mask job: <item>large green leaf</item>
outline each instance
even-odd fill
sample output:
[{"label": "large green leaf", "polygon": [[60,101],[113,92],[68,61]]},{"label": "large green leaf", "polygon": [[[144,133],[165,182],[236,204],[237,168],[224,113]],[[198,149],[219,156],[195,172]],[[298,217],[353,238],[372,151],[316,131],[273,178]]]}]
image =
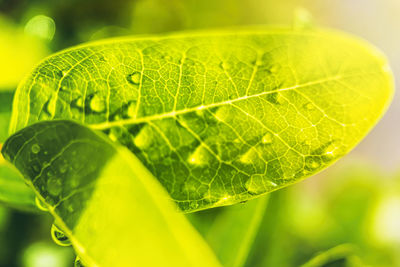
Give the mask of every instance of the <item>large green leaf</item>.
[{"label": "large green leaf", "polygon": [[214,32],[186,33],[171,35],[114,39],[87,44],[63,51],[44,60],[18,88],[15,98],[11,132],[41,120],[72,119],[103,131],[112,139],[128,147],[163,185],[183,210],[191,211],[240,202],[283,187],[312,175],[329,165],[352,149],[376,123],[386,109],[393,93],[392,75],[385,59],[377,50],[363,41],[344,34],[325,30],[260,29]]},{"label": "large green leaf", "polygon": [[27,182],[55,219],[55,223],[68,237],[83,262],[91,266],[220,266],[207,245],[170,200],[166,191],[136,157],[125,148],[111,143],[106,137],[74,122],[66,121],[39,122],[25,128],[8,139],[3,148],[2,152],[6,159],[14,163],[24,176]]}]

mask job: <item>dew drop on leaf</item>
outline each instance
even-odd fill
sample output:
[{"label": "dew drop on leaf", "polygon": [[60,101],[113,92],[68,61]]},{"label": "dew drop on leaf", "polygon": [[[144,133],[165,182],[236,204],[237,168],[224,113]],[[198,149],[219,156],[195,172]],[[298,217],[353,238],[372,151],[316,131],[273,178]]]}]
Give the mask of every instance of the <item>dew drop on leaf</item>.
[{"label": "dew drop on leaf", "polygon": [[252,164],[256,159],[257,161],[258,156],[256,152],[255,148],[252,147],[243,154],[240,157],[240,162],[246,164]]},{"label": "dew drop on leaf", "polygon": [[255,66],[261,66],[263,64],[262,60],[256,60],[254,63]]},{"label": "dew drop on leaf", "polygon": [[54,223],[51,228],[51,235],[53,239],[53,240],[57,245],[64,246],[70,246],[71,244],[71,243],[68,237],[67,237]]},{"label": "dew drop on leaf", "polygon": [[105,103],[103,99],[97,95],[96,95],[91,99],[90,104],[90,109],[96,112],[102,112],[105,108]]},{"label": "dew drop on leaf", "polygon": [[226,62],[221,62],[219,66],[220,66],[221,69],[228,70],[232,68],[231,64],[230,64]]},{"label": "dew drop on leaf", "polygon": [[231,112],[230,108],[225,106],[218,108],[218,109],[215,114],[215,118],[219,121],[223,121],[225,122],[230,118]]},{"label": "dew drop on leaf", "polygon": [[84,98],[80,97],[76,100],[76,106],[82,108],[84,103],[83,99]]},{"label": "dew drop on leaf", "polygon": [[40,146],[37,144],[33,144],[31,148],[32,153],[36,154],[40,152]]},{"label": "dew drop on leaf", "polygon": [[208,163],[210,159],[211,156],[209,152],[203,145],[199,145],[191,155],[189,156],[188,161],[190,164],[197,165],[204,165]]},{"label": "dew drop on leaf", "polygon": [[134,118],[136,115],[136,102],[130,102],[128,106],[126,111],[126,115],[131,118]]},{"label": "dew drop on leaf", "polygon": [[285,102],[284,99],[284,98],[281,93],[277,92],[273,92],[275,93],[272,93],[268,95],[267,94],[267,99],[270,103],[280,105],[278,104],[283,104]]},{"label": "dew drop on leaf", "polygon": [[39,172],[41,168],[39,164],[35,163],[31,165],[33,171],[37,173]]},{"label": "dew drop on leaf", "polygon": [[264,181],[264,177],[260,174],[255,174],[257,175],[253,175],[246,181],[245,186],[249,194],[253,194],[256,195],[261,194],[267,191],[271,190],[271,188],[273,188],[277,187],[277,184],[271,181]]},{"label": "dew drop on leaf", "polygon": [[132,73],[126,76],[128,77],[126,78],[129,83],[135,85],[139,85],[141,77],[141,74],[138,72],[134,72]]},{"label": "dew drop on leaf", "polygon": [[304,108],[308,110],[312,110],[316,108],[315,107],[312,103],[308,103],[304,105]]},{"label": "dew drop on leaf", "polygon": [[74,262],[74,267],[85,267],[82,263],[81,259],[77,256]]},{"label": "dew drop on leaf", "polygon": [[59,170],[61,174],[62,172],[62,174],[66,172],[68,169],[68,165],[65,163],[64,163],[60,166]]},{"label": "dew drop on leaf", "polygon": [[[62,190],[62,186],[61,179],[58,178],[54,176],[50,175],[51,176],[47,181],[47,189],[50,194],[54,196],[56,196],[60,194]],[[50,173],[49,171],[48,175]]]},{"label": "dew drop on leaf", "polygon": [[39,209],[43,211],[48,211],[47,207],[45,207],[45,206],[41,200],[37,197],[35,197],[35,203],[38,208]]},{"label": "dew drop on leaf", "polygon": [[163,57],[166,61],[172,61],[172,57],[168,55],[167,55]]},{"label": "dew drop on leaf", "polygon": [[199,205],[197,202],[193,201],[190,203],[190,208],[192,209],[196,209],[200,206]]},{"label": "dew drop on leaf", "polygon": [[307,158],[306,156],[305,162],[306,168],[309,170],[314,170],[321,166],[320,159],[318,157],[312,156],[308,156]]},{"label": "dew drop on leaf", "polygon": [[46,111],[52,116],[56,115],[55,114],[56,108],[56,104],[57,98],[54,94],[54,96],[52,96],[50,100],[48,102],[46,106]]},{"label": "dew drop on leaf", "polygon": [[138,133],[134,139],[134,145],[141,149],[145,149],[149,147],[152,143],[153,142],[152,137],[153,139],[151,131],[149,127],[143,127],[139,133]]},{"label": "dew drop on leaf", "polygon": [[262,141],[263,144],[268,144],[272,143],[273,138],[271,134],[272,133],[267,133],[263,136]]}]

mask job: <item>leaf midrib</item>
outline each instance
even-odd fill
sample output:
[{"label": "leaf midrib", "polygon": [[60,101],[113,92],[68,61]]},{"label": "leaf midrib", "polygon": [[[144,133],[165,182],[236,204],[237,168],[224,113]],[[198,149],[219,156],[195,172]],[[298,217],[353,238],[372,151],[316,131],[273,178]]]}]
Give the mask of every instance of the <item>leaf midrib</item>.
[{"label": "leaf midrib", "polygon": [[189,108],[182,109],[160,114],[156,114],[137,118],[124,119],[113,121],[108,121],[100,123],[94,124],[88,124],[88,127],[98,130],[105,130],[115,126],[121,126],[137,124],[174,117],[178,115],[183,115],[192,112],[208,109],[225,105],[229,105],[233,103],[238,102],[271,94],[286,91],[296,90],[297,89],[315,85],[320,84],[331,81],[336,81],[357,76],[376,74],[376,72],[372,73],[361,73],[344,76],[342,75],[335,75],[335,76],[301,84],[288,87],[284,88],[280,88],[273,90],[251,95],[247,96],[243,96],[233,99],[209,104],[205,105],[201,105]]}]

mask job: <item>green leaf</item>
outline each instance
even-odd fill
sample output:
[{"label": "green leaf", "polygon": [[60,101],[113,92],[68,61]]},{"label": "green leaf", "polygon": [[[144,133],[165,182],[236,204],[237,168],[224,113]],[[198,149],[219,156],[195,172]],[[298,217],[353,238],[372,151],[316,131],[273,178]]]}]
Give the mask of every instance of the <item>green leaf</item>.
[{"label": "green leaf", "polygon": [[13,92],[0,92],[0,143],[2,143],[7,139],[8,135],[8,131],[11,115],[12,106]]},{"label": "green leaf", "polygon": [[24,182],[23,178],[13,165],[5,161],[0,154],[0,204],[4,204],[11,207],[26,211],[37,211],[37,208],[35,204],[35,197],[34,193]]},{"label": "green leaf", "polygon": [[227,267],[240,267],[244,265],[257,233],[267,205],[268,197],[264,197],[250,201],[242,205],[237,205],[229,207],[219,215],[208,232],[206,238],[211,247],[219,258],[222,264]]},{"label": "green leaf", "polygon": [[11,133],[40,120],[67,119],[75,120],[106,133],[111,139],[127,146],[163,185],[183,211],[192,211],[241,202],[286,186],[312,175],[328,166],[347,153],[371,130],[387,108],[393,93],[393,79],[385,58],[373,47],[363,41],[345,34],[326,30],[299,30],[257,28],[249,30],[187,33],[169,35],[113,39],[86,44],[63,51],[44,60],[18,88],[12,118]]},{"label": "green leaf", "polygon": [[320,253],[306,263],[301,266],[304,267],[316,267],[341,266],[358,267],[365,266],[356,255],[356,247],[350,244],[342,244],[328,250]]},{"label": "green leaf", "polygon": [[[25,185],[23,178],[13,165],[5,161],[0,154],[0,202],[12,207],[24,210],[37,210],[33,191]],[[11,115],[11,111],[13,92],[0,92],[0,144],[6,140],[8,136],[8,132],[7,132]]]},{"label": "green leaf", "polygon": [[83,262],[90,266],[220,266],[206,244],[169,199],[167,192],[135,156],[125,148],[111,143],[106,137],[74,122],[66,121],[53,121],[51,122],[41,122],[23,129],[8,139],[3,148],[2,152],[5,158],[14,163],[24,176],[27,182],[33,189],[55,219],[55,223],[69,239]]}]

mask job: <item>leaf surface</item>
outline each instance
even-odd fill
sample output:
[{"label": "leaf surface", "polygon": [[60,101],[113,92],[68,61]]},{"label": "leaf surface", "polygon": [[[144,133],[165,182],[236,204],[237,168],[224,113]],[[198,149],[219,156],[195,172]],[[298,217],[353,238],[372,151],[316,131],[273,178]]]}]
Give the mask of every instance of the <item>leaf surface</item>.
[{"label": "leaf surface", "polygon": [[11,133],[40,120],[70,119],[103,131],[112,139],[128,147],[163,185],[183,211],[192,211],[240,202],[283,187],[310,176],[326,167],[351,150],[368,133],[385,111],[393,93],[392,75],[385,59],[376,49],[363,41],[344,34],[326,30],[295,30],[258,28],[250,30],[174,34],[170,35],[114,39],[86,44],[60,52],[44,60],[18,88],[13,112]]},{"label": "leaf surface", "polygon": [[27,127],[10,137],[4,145],[2,152],[5,158],[13,163],[21,172],[28,183],[55,219],[55,223],[68,237],[82,261],[89,266],[220,266],[215,257],[207,245],[189,223],[170,199],[166,191],[134,155],[125,148],[112,143],[104,136],[74,122],[68,121],[53,121],[38,123]]}]

